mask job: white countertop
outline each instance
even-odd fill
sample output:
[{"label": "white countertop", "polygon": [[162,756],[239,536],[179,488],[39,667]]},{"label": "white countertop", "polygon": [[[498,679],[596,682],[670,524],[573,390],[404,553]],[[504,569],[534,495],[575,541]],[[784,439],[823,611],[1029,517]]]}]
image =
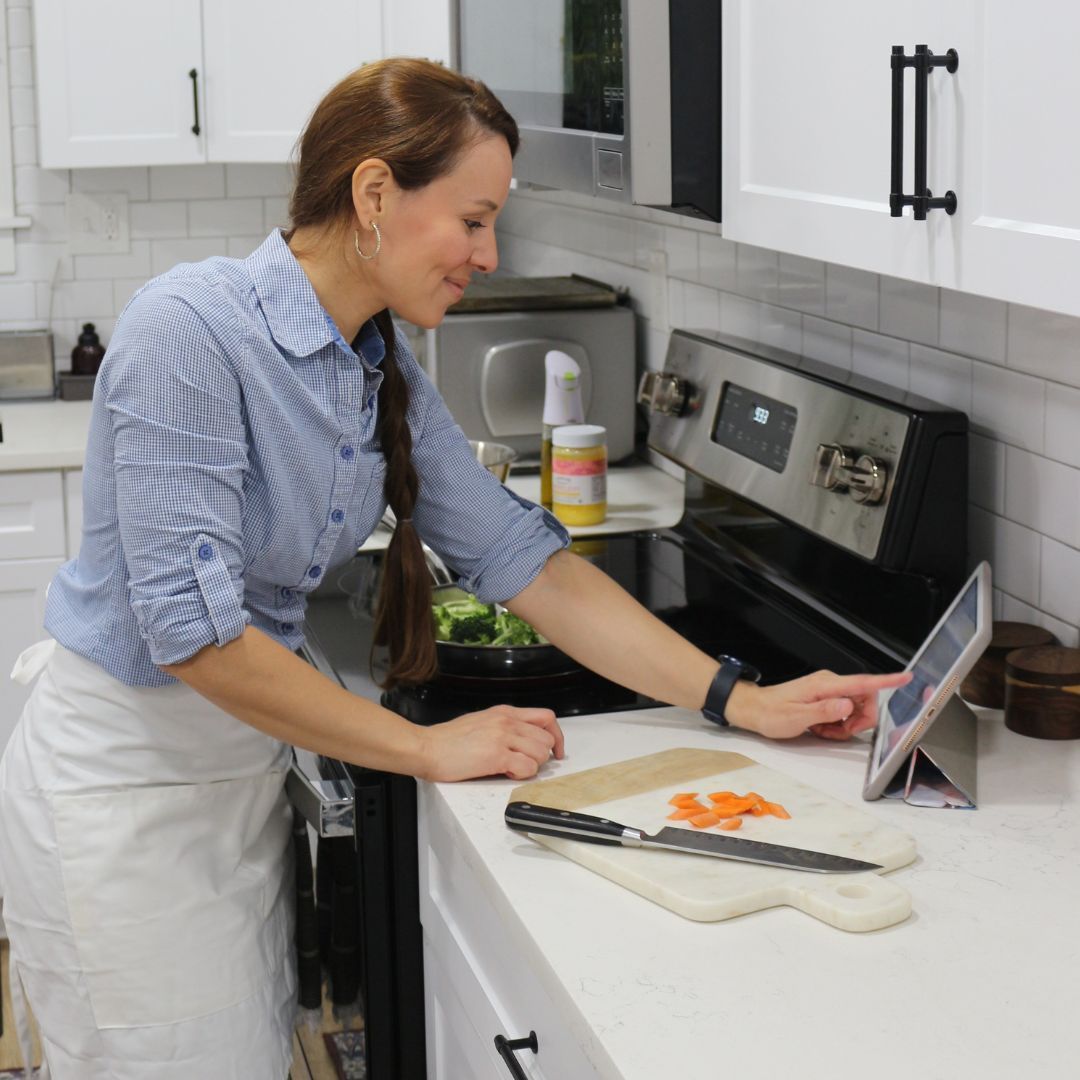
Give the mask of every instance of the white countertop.
[{"label": "white countertop", "polygon": [[[610,467],[608,474],[608,513],[605,521],[598,525],[569,527],[568,532],[575,538],[672,527],[682,518],[684,506],[684,482],[645,462],[638,461],[631,464]],[[535,502],[539,501],[539,474],[515,474],[512,470],[506,485],[521,496]],[[384,550],[388,544],[391,533],[385,527],[378,527],[359,550],[364,551]]]},{"label": "white countertop", "polygon": [[3,439],[0,443],[0,472],[46,469],[79,468],[83,466],[90,421],[92,401],[65,401],[54,399],[27,402],[0,401],[0,423],[3,429]]},{"label": "white countertop", "polygon": [[913,915],[901,924],[876,932],[850,935],[789,908],[775,908],[709,925],[687,921],[505,828],[501,815],[514,781],[500,780],[426,786],[425,803],[456,839],[465,860],[580,1045],[606,1080],[733,1076],[812,1080],[1003,1080],[1021,1075],[1073,1076],[1080,1067],[1080,928],[1080,743],[1027,739],[1005,729],[999,713],[983,711],[979,726],[979,810],[920,809],[895,801],[861,802],[860,791],[867,749],[864,744],[831,744],[810,736],[783,744],[712,726],[694,712],[666,708],[564,720],[568,757],[545,766],[541,779],[679,746],[737,750],[914,835],[920,856],[891,877],[912,893]]}]

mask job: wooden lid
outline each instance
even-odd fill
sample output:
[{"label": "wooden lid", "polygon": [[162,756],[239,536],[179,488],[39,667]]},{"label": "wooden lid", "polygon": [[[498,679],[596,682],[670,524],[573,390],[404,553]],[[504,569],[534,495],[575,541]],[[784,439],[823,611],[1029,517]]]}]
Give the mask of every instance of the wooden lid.
[{"label": "wooden lid", "polygon": [[994,621],[992,637],[989,649],[1006,653],[1016,649],[1045,645],[1058,645],[1058,640],[1052,632],[1038,625],[1009,621]]},{"label": "wooden lid", "polygon": [[1028,682],[1051,686],[1067,686],[1080,685],[1080,648],[1070,648],[1061,646],[1046,645],[1034,647],[1018,649],[1006,655],[1005,664],[1006,676]]}]

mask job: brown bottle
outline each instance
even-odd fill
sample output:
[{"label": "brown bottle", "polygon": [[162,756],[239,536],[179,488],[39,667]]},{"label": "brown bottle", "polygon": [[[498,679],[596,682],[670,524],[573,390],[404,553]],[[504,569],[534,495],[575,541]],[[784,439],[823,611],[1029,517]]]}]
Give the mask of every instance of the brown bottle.
[{"label": "brown bottle", "polygon": [[82,375],[93,375],[97,373],[106,350],[102,345],[93,323],[86,323],[71,354],[72,373]]}]

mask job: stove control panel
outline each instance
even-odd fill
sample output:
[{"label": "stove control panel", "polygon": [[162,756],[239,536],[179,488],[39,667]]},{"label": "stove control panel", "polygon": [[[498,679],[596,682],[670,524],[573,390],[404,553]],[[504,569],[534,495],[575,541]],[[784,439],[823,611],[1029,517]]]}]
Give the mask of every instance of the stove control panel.
[{"label": "stove control panel", "polygon": [[906,469],[905,448],[913,412],[899,400],[904,394],[813,360],[719,334],[678,330],[672,333],[663,371],[646,373],[639,389],[639,401],[650,409],[649,446],[690,470],[757,505],[869,560],[878,559],[896,485]]}]

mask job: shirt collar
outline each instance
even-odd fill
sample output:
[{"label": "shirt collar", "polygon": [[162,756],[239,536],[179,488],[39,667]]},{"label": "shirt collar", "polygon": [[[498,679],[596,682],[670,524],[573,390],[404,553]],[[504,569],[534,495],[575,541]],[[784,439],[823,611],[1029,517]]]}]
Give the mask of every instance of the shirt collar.
[{"label": "shirt collar", "polygon": [[[322,306],[307,276],[285,241],[280,229],[275,229],[246,261],[262,309],[274,340],[285,350],[298,358],[309,356],[335,341],[350,354],[352,349],[343,339],[336,325]],[[369,363],[377,365],[385,355],[385,345],[373,320],[369,320],[361,327],[355,344]]]}]

